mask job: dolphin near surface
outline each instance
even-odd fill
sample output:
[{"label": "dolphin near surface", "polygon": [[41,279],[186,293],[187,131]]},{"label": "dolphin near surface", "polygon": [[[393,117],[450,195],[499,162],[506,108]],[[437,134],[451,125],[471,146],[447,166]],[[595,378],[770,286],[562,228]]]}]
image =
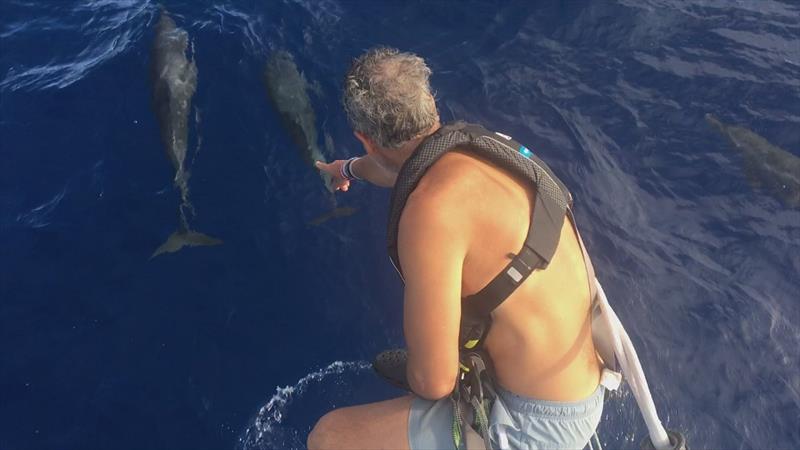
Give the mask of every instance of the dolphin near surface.
[{"label": "dolphin near surface", "polygon": [[340,206],[336,207],[332,210],[320,215],[308,222],[308,226],[319,226],[326,222],[330,220],[339,218],[348,217],[356,213],[358,210],[357,208],[348,206]]},{"label": "dolphin near surface", "polygon": [[750,130],[743,127],[726,124],[710,113],[705,115],[706,121],[724,136],[737,150],[743,157],[745,173],[750,183],[755,187],[762,187],[781,199],[788,206],[795,208],[800,207],[800,157],[770,143],[766,139]]},{"label": "dolphin near surface", "polygon": [[[309,84],[305,77],[298,69],[291,54],[285,51],[276,51],[270,57],[266,65],[263,78],[269,101],[278,113],[285,128],[299,149],[304,160],[313,167],[315,161],[327,162],[318,145],[318,132],[316,126],[316,116],[308,94]],[[323,171],[319,171],[327,189],[331,191],[331,177]]]},{"label": "dolphin near surface", "polygon": [[188,126],[191,101],[197,87],[197,69],[194,61],[187,59],[186,54],[189,43],[188,33],[177,26],[172,18],[163,9],[156,27],[155,38],[151,54],[151,75],[153,86],[152,99],[155,112],[160,126],[162,142],[165,151],[175,170],[174,185],[180,190],[181,202],[179,208],[180,224],[178,230],[171,235],[166,242],[157,249],[151,257],[164,253],[177,251],[186,246],[205,246],[222,244],[222,241],[191,230],[185,212],[195,212],[189,198],[188,180],[190,175],[186,162],[188,143]]}]

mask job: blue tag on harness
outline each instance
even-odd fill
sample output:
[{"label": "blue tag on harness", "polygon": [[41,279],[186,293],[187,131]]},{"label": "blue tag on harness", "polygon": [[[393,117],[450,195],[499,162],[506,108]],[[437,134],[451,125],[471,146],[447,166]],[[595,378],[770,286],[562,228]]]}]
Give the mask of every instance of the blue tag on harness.
[{"label": "blue tag on harness", "polygon": [[533,152],[523,145],[521,145],[519,149],[519,153],[520,153],[524,156],[529,159],[533,157]]}]

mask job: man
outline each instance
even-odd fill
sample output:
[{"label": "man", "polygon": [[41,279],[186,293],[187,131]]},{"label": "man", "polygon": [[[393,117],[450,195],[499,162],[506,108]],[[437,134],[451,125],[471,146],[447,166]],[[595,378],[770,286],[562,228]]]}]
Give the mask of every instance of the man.
[{"label": "man", "polygon": [[[376,403],[333,410],[320,419],[308,437],[309,449],[361,448],[366,449],[428,449],[453,448],[453,403],[450,398],[459,374],[459,335],[463,299],[480,292],[509,265],[509,260],[526,244],[529,230],[536,236],[538,225],[531,225],[532,212],[543,200],[535,185],[475,152],[471,147],[463,145],[443,154],[425,170],[400,210],[396,249],[405,283],[403,325],[408,350],[407,379],[414,395]],[[570,215],[555,230],[557,243],[546,267],[527,277],[513,277],[521,282],[491,314],[491,326],[483,344],[493,362],[497,396],[488,419],[493,447],[556,448],[584,448],[600,420],[604,389],[600,384],[602,367],[592,343],[590,281],[580,241]],[[349,121],[367,154],[361,158],[316,165],[333,176],[336,190],[348,191],[351,178],[363,179],[381,187],[393,187],[408,159],[419,159],[419,152],[443,132],[429,84],[430,71],[421,58],[392,49],[380,48],[371,50],[355,60],[346,77],[343,100]],[[519,146],[524,157],[531,157],[529,149]]]}]

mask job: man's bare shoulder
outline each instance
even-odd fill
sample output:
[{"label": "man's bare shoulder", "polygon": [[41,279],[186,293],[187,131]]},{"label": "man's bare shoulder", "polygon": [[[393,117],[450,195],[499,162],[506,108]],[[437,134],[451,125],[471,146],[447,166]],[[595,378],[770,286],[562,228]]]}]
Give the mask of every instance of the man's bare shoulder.
[{"label": "man's bare shoulder", "polygon": [[463,209],[458,207],[453,201],[453,196],[451,190],[443,189],[439,186],[428,185],[419,186],[409,197],[401,216],[399,227],[402,232],[412,229],[417,229],[430,231],[451,228],[451,225],[458,222],[462,219]]},{"label": "man's bare shoulder", "polygon": [[481,163],[470,155],[456,151],[451,151],[439,159],[425,174],[407,200],[401,221],[401,227],[406,216],[416,219],[404,221],[426,226],[430,226],[438,223],[461,223],[462,231],[464,224],[468,222],[476,204],[482,196],[481,187],[485,174],[481,173]]},{"label": "man's bare shoulder", "polygon": [[412,195],[420,199],[424,198],[431,202],[454,200],[475,188],[481,176],[481,169],[479,160],[473,156],[463,152],[451,151],[443,156],[429,168],[418,184]]},{"label": "man's bare shoulder", "polygon": [[407,213],[428,217],[432,220],[447,219],[453,220],[459,218],[464,213],[467,206],[464,201],[469,192],[469,187],[470,182],[469,169],[464,161],[457,158],[452,158],[449,154],[444,156],[427,171],[407,200],[403,215]]}]

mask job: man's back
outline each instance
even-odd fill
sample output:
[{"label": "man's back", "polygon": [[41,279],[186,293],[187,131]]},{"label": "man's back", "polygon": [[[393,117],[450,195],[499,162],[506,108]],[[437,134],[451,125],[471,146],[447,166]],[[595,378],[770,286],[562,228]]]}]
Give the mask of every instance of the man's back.
[{"label": "man's back", "polygon": [[[580,246],[569,220],[565,220],[558,248],[548,269],[534,272],[494,313],[492,327],[485,343],[493,360],[500,385],[520,395],[546,400],[569,401],[582,399],[594,392],[599,381],[600,367],[591,338],[589,286]],[[509,261],[508,255],[521,249],[528,231],[535,190],[506,172],[467,153],[450,152],[434,165],[423,178],[408,201],[407,209],[418,207],[435,208],[458,221],[464,236],[452,236],[465,242],[466,248],[462,271],[461,297],[476,293],[501,271]],[[424,232],[424,224],[417,224],[414,229],[401,229],[400,233]]]}]

